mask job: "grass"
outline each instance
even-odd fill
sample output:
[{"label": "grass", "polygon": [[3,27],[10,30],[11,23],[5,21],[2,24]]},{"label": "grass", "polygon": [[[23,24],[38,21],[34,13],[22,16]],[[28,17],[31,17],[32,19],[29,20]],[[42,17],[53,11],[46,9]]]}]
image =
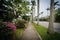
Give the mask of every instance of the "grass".
[{"label": "grass", "polygon": [[[15,38],[16,40],[20,40],[20,38],[21,38],[24,31],[24,28],[25,30],[28,25],[28,23],[25,23],[25,27],[23,28],[17,28],[15,32]],[[21,26],[21,25],[20,24],[20,26]]]},{"label": "grass", "polygon": [[41,36],[42,40],[60,40],[60,34],[58,33],[56,33],[52,35],[47,33],[47,28],[43,27],[45,26],[38,25],[34,23],[33,24],[33,25],[39,34]]},{"label": "grass", "polygon": [[15,32],[15,36],[16,38],[14,39],[19,40],[22,35],[23,31],[23,29],[17,29]]}]

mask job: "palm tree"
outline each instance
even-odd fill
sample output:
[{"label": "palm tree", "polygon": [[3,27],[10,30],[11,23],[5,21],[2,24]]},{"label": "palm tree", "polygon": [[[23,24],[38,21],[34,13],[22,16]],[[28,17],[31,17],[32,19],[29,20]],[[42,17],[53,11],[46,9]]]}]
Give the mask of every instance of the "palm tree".
[{"label": "palm tree", "polygon": [[35,0],[30,2],[32,2],[32,10],[31,8],[32,12],[32,24],[33,22],[33,16],[35,5]]},{"label": "palm tree", "polygon": [[46,11],[50,10],[50,18],[48,30],[49,33],[54,33],[54,25],[53,27],[54,19],[54,14],[55,12],[54,11],[56,7],[55,6],[55,5],[60,6],[60,5],[59,3],[58,5],[59,1],[54,2],[54,0],[51,0],[50,8],[45,9],[48,10]]},{"label": "palm tree", "polygon": [[47,9],[47,18],[48,16],[48,11],[51,9],[47,8],[46,11]]},{"label": "palm tree", "polygon": [[37,19],[37,24],[39,24],[39,0],[37,0],[37,14],[38,12]]},{"label": "palm tree", "polygon": [[54,27],[53,29],[54,25],[53,27],[54,19],[54,0],[51,0],[50,5],[50,18],[49,23],[48,32],[49,34],[53,34],[54,32]]},{"label": "palm tree", "polygon": [[[57,8],[55,6],[60,6],[60,5],[59,3],[58,5],[59,1],[55,1],[57,2],[54,2],[54,9]],[[49,8],[46,9],[47,11],[51,9]]]},{"label": "palm tree", "polygon": [[[59,1],[57,1],[55,2],[54,3],[54,11],[56,7],[55,6],[60,6]],[[48,11],[51,9],[49,8],[45,9],[47,10],[47,18],[48,16]]]},{"label": "palm tree", "polygon": [[57,2],[54,2],[54,9],[57,8],[55,6],[60,6],[59,1],[55,1]]}]

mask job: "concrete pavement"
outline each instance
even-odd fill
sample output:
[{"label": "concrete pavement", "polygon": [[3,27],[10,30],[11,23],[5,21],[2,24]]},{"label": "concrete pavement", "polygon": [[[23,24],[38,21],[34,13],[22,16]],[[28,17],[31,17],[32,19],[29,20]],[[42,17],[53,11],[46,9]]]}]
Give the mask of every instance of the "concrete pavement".
[{"label": "concrete pavement", "polygon": [[39,36],[38,35],[35,31],[35,30],[30,22],[27,28],[26,28],[21,38],[21,40],[40,40]]}]

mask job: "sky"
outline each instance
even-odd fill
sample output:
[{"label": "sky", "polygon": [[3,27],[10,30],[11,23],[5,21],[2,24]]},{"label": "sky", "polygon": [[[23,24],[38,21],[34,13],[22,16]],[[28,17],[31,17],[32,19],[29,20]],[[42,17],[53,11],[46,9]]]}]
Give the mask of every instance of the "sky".
[{"label": "sky", "polygon": [[40,12],[38,13],[42,12],[44,13],[39,16],[42,17],[40,16],[44,17],[47,16],[47,10],[46,9],[50,7],[50,0],[40,0]]},{"label": "sky", "polygon": [[[45,9],[49,8],[50,4],[49,6],[50,2],[49,0],[40,0],[39,5],[40,3],[39,9],[39,13],[43,12],[44,13],[40,15],[40,17],[44,17],[47,16],[47,10]],[[37,4],[35,9],[36,11],[35,12],[35,16],[37,16]],[[36,0],[36,4],[37,2],[37,0]]]},{"label": "sky", "polygon": [[[50,0],[40,0],[39,2],[40,6],[39,9],[39,13],[43,12],[44,13],[39,16],[41,17],[46,17],[50,15],[49,10],[48,13],[46,9],[50,7]],[[35,0],[36,2],[35,10],[34,15],[37,16],[37,0]],[[59,1],[59,5],[60,4],[60,0],[53,0],[56,1],[54,2]],[[57,8],[60,7],[60,6],[56,6]],[[30,1],[32,0],[27,0]]]}]

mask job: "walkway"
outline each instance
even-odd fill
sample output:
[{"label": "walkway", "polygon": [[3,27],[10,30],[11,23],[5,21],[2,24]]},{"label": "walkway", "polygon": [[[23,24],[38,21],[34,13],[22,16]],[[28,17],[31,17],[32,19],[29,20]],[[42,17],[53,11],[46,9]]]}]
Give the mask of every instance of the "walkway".
[{"label": "walkway", "polygon": [[35,30],[31,24],[30,22],[27,28],[26,28],[21,39],[22,40],[40,40],[40,39],[36,32],[35,31]]}]

